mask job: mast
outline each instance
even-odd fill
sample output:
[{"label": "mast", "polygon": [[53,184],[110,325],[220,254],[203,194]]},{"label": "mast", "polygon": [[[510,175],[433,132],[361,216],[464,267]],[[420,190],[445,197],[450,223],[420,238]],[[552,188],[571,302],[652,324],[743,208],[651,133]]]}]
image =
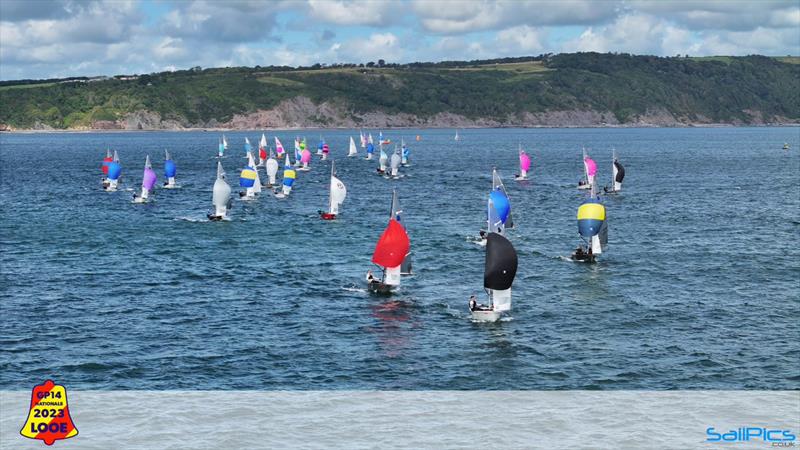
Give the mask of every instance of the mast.
[{"label": "mast", "polygon": [[332,213],[333,209],[333,200],[332,196],[333,192],[332,193],[333,185],[333,180],[335,173],[335,161],[331,161],[331,179],[329,185],[329,212]]}]

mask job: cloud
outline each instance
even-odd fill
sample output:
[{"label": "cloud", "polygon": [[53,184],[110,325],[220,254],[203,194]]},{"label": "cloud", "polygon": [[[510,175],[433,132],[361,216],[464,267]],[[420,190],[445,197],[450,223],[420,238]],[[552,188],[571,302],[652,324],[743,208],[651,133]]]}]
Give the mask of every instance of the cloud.
[{"label": "cloud", "polygon": [[368,0],[364,1],[348,0],[307,0],[308,14],[315,20],[337,25],[366,25],[377,26],[386,25],[397,19],[397,15],[393,14],[402,4],[388,0]]},{"label": "cloud", "polygon": [[583,51],[610,52],[614,51],[640,54],[673,55],[679,53],[695,53],[697,49],[691,38],[691,34],[687,30],[676,27],[667,22],[647,14],[636,13],[623,15],[607,26],[599,27],[589,27],[576,38],[566,41],[563,45],[561,50],[567,52]]},{"label": "cloud", "polygon": [[376,61],[380,59],[384,59],[388,62],[402,61],[404,57],[404,52],[399,39],[394,33],[374,33],[366,39],[354,39],[341,43],[336,43],[331,46],[329,55],[334,57],[341,61]]},{"label": "cloud", "polygon": [[13,22],[35,19],[52,19],[69,16],[70,12],[71,6],[66,0],[3,0],[0,4],[0,20],[4,21]]},{"label": "cloud", "polygon": [[272,38],[276,27],[276,15],[290,4],[283,2],[239,1],[231,1],[219,2],[211,0],[196,0],[174,2],[175,8],[165,15],[160,24],[160,31],[165,35],[200,41],[210,41],[234,43],[258,41],[267,38]]},{"label": "cloud", "polygon": [[499,29],[519,25],[575,25],[591,23],[601,23],[616,16],[616,9],[621,3],[613,0],[598,2],[587,0],[544,1],[538,0],[499,0],[495,1],[479,0],[415,0],[413,6],[425,29],[436,33],[453,34],[485,30]]},{"label": "cloud", "polygon": [[800,4],[795,0],[769,0],[755,1],[727,0],[705,1],[687,1],[665,0],[659,1],[635,0],[626,4],[632,9],[639,12],[657,15],[693,30],[710,30],[746,31],[761,27],[795,27],[800,26]]}]

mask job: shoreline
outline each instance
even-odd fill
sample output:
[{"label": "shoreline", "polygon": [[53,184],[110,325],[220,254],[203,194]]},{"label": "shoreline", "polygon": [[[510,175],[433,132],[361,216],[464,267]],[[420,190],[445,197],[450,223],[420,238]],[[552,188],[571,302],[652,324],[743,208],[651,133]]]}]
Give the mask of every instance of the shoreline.
[{"label": "shoreline", "polygon": [[359,129],[368,130],[449,130],[492,129],[643,129],[652,128],[656,129],[673,128],[679,129],[694,128],[787,128],[800,127],[800,122],[795,123],[757,124],[705,123],[669,125],[639,124],[621,125],[617,124],[601,125],[571,125],[557,126],[553,125],[519,126],[471,126],[455,127],[451,126],[433,127],[429,126],[421,127],[405,127],[399,126],[383,127],[283,127],[245,128],[164,128],[140,129],[106,129],[102,128],[88,129],[32,129],[0,130],[0,135],[8,134],[87,133],[99,133],[172,132],[232,132],[255,131],[285,131],[308,130],[354,130]]}]

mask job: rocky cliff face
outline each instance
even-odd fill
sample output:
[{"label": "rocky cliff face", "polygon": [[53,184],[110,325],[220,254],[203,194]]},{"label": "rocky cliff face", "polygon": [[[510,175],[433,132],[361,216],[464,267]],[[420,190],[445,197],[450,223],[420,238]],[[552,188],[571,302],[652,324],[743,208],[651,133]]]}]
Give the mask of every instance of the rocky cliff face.
[{"label": "rocky cliff face", "polygon": [[[331,102],[316,104],[306,97],[295,97],[267,110],[259,110],[251,113],[234,115],[229,121],[223,123],[213,120],[203,123],[190,123],[185,120],[164,119],[158,113],[144,110],[131,113],[115,121],[96,121],[87,129],[104,130],[156,130],[308,128],[389,128],[395,127],[446,128],[501,127],[561,127],[646,126],[665,127],[703,125],[713,125],[712,121],[700,115],[692,119],[675,117],[666,109],[652,109],[641,115],[632,117],[624,123],[620,123],[616,116],[609,111],[575,110],[536,112],[526,112],[501,119],[487,118],[469,118],[454,112],[440,113],[427,118],[405,113],[389,113],[378,111],[359,113],[352,111],[344,105]],[[761,112],[747,110],[747,114],[752,118],[750,124],[765,125]],[[34,130],[53,130],[39,122]],[[786,119],[771,124],[788,124],[793,122]],[[729,125],[743,125],[740,121]]]}]

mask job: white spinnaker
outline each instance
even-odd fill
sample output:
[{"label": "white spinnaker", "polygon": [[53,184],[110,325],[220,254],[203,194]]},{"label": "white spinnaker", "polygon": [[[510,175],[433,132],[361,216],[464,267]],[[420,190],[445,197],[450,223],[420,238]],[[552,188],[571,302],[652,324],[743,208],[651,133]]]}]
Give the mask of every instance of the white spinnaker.
[{"label": "white spinnaker", "polygon": [[391,156],[391,175],[393,176],[397,176],[398,174],[398,169],[401,163],[401,158],[399,154],[395,153]]},{"label": "white spinnaker", "polygon": [[277,160],[270,155],[268,159],[265,164],[266,168],[266,172],[268,179],[270,185],[276,185],[276,178],[279,167]]},{"label": "white spinnaker", "polygon": [[330,213],[335,215],[339,213],[339,208],[345,199],[347,191],[345,186],[341,180],[334,176],[331,177],[330,196]]},{"label": "white spinnaker", "polygon": [[349,151],[348,156],[356,156],[357,154],[357,148],[354,140],[351,135],[349,145]]},{"label": "white spinnaker", "polygon": [[220,162],[218,164],[217,177],[213,187],[212,202],[215,208],[215,215],[225,217],[227,214],[227,207],[231,193],[231,188],[225,180],[224,177],[224,172]]}]

